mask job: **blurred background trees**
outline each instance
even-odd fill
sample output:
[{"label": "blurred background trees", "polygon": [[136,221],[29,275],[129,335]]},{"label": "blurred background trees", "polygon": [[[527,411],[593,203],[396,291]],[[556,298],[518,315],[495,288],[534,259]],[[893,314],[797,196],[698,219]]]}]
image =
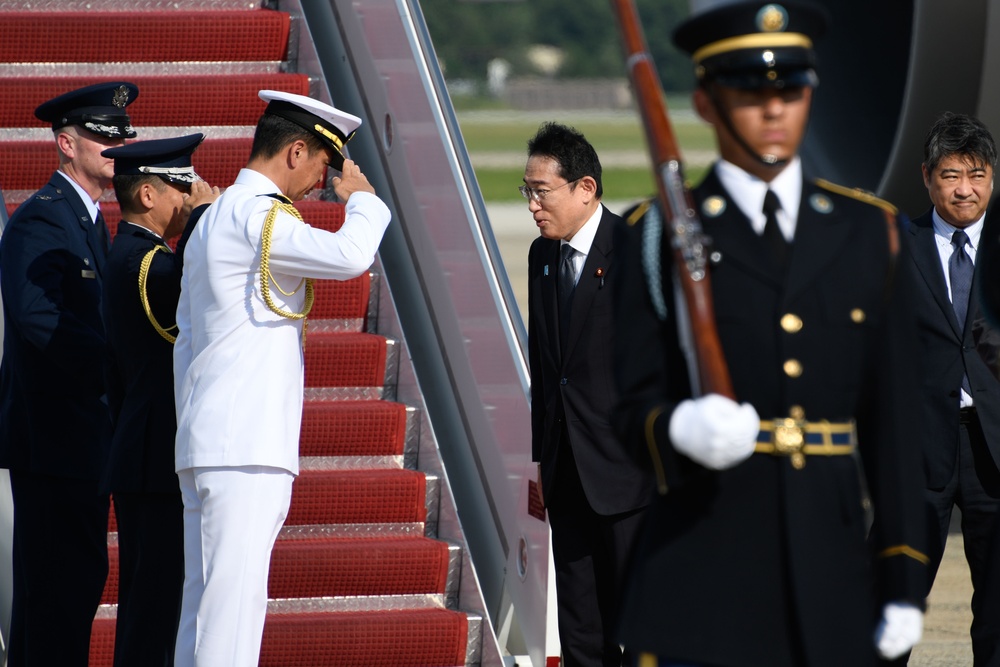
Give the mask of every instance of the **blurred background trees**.
[{"label": "blurred background trees", "polygon": [[[605,0],[419,0],[445,77],[451,82],[464,82],[488,92],[488,72],[492,72],[507,77],[608,78],[625,77],[622,49],[610,3]],[[688,0],[635,0],[643,22],[647,41],[661,77],[664,89],[671,92],[689,91],[694,84],[688,59],[673,47],[670,37],[672,30],[688,13]]]}]

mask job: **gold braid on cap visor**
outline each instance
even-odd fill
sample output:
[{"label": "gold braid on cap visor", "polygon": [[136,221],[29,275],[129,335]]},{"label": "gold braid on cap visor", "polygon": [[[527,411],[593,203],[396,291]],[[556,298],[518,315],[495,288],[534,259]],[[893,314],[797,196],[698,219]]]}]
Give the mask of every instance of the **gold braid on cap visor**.
[{"label": "gold braid on cap visor", "polygon": [[720,40],[706,45],[695,51],[692,57],[693,62],[697,64],[707,58],[724,53],[742,49],[795,47],[812,48],[812,41],[806,35],[799,33],[755,33]]},{"label": "gold braid on cap visor", "polygon": [[331,141],[338,150],[342,152],[344,143],[339,137],[319,124],[314,124],[314,130],[318,132]]}]

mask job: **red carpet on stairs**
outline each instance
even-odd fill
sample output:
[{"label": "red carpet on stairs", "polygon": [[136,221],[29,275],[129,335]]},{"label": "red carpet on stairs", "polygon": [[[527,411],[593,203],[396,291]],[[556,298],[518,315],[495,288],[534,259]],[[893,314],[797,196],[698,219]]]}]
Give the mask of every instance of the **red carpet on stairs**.
[{"label": "red carpet on stairs", "polygon": [[10,100],[0,106],[0,127],[47,127],[35,117],[34,110],[39,103],[73,89],[99,82],[127,79],[137,85],[140,92],[134,103],[129,106],[130,117],[136,128],[159,126],[210,126],[223,125],[246,126],[255,125],[265,106],[256,94],[260,89],[270,89],[309,95],[309,80],[305,75],[274,73],[243,74],[235,76],[197,75],[146,75],[130,76],[124,69],[121,76],[63,76],[0,78],[0,99]]},{"label": "red carpet on stairs", "polygon": [[[0,13],[0,31],[5,36],[0,42],[0,62],[101,62],[280,61],[285,58],[288,39],[289,15],[275,11],[230,11],[186,12],[166,11],[120,12],[106,13],[96,22],[93,12],[49,12],[42,21],[38,12],[13,11]],[[74,35],[81,26],[87,26],[87,39],[56,39],[53,35]]]},{"label": "red carpet on stairs", "polygon": [[305,403],[300,438],[300,455],[308,457],[339,456],[397,456],[403,454],[406,423],[406,408],[403,404],[386,401],[310,401]]},{"label": "red carpet on stairs", "polygon": [[424,500],[426,476],[418,471],[395,469],[357,470],[302,471],[293,486],[293,496],[285,525],[336,524],[359,523],[398,523],[425,522],[427,515]]},{"label": "red carpet on stairs", "polygon": [[441,609],[388,611],[374,614],[363,612],[319,612],[295,614],[277,614],[270,616],[265,628],[259,667],[316,667],[320,665],[363,667],[436,667],[465,664],[465,638],[469,624],[464,615]]}]

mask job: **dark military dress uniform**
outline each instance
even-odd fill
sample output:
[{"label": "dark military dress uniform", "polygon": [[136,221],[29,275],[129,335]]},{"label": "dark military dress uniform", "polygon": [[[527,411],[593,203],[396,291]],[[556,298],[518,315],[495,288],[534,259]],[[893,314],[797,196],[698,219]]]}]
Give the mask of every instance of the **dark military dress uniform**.
[{"label": "dark military dress uniform", "polygon": [[[107,458],[111,429],[104,378],[105,334],[100,313],[108,237],[104,219],[94,217],[69,179],[58,173],[13,213],[0,242],[0,274],[5,332],[3,361],[0,367],[0,466],[9,469],[14,507],[13,552],[13,598],[8,665],[87,665],[91,628],[107,575],[108,496],[97,488]],[[57,130],[70,124],[96,135],[123,140],[135,135],[125,108],[138,94],[134,84],[109,81],[72,91],[40,105],[34,114]]]},{"label": "dark military dress uniform", "polygon": [[[676,453],[667,434],[672,410],[685,395],[687,369],[677,363],[669,239],[660,248],[662,287],[669,309],[663,321],[656,314],[641,254],[642,221],[627,232],[617,347],[622,403],[616,417],[626,444],[650,455],[662,490],[638,549],[624,605],[621,639],[629,647],[679,661],[715,666],[798,667],[859,667],[876,663],[873,636],[883,602],[921,599],[925,558],[920,551],[920,461],[909,394],[917,384],[915,327],[907,284],[894,280],[901,253],[897,221],[872,199],[805,180],[787,276],[769,263],[766,245],[712,172],[694,194],[707,233],[713,240],[710,274],[716,321],[737,400],[751,403],[763,420],[756,453],[737,467],[716,473]],[[801,419],[785,433],[804,427],[805,454],[777,454],[773,419]],[[878,517],[871,540],[867,540],[866,485]],[[852,421],[856,426],[859,457],[853,454]]]},{"label": "dark military dress uniform", "polygon": [[[140,264],[148,252],[159,246],[162,250],[153,254],[146,281],[146,293],[151,313],[164,329],[173,326],[179,293],[182,264],[179,257],[155,234],[122,220],[108,259],[104,306],[110,352],[109,395],[115,427],[109,464],[103,482],[112,493],[119,529],[120,575],[115,664],[171,665],[180,608],[183,579],[183,509],[177,476],[173,469],[173,448],[176,423],[173,397],[172,344],[153,328],[140,301],[138,282]],[[152,658],[170,655],[171,660]]]},{"label": "dark military dress uniform", "polygon": [[[197,208],[191,215],[175,253],[161,237],[139,225],[122,220],[107,260],[103,306],[109,348],[108,391],[115,428],[103,484],[112,494],[118,525],[119,551],[119,588],[115,650],[115,666],[172,667],[184,580],[183,529],[183,504],[174,463],[176,420],[173,387],[173,346],[176,312],[181,289],[183,246],[207,205]],[[115,175],[140,176],[152,167],[165,180],[183,186],[198,178],[191,166],[191,154],[203,139],[201,133],[182,137],[139,142],[105,151],[104,155],[115,159]]]}]

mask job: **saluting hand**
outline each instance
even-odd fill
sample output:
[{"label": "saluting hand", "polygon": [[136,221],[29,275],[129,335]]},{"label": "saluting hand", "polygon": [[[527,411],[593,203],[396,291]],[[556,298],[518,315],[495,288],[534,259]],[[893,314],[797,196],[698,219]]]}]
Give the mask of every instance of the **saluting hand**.
[{"label": "saluting hand", "polygon": [[193,210],[199,206],[212,203],[221,195],[219,186],[210,186],[206,181],[198,180],[191,184],[191,193],[182,195],[184,202],[182,207],[182,211],[185,221],[189,218]]},{"label": "saluting hand", "polygon": [[332,182],[336,195],[343,201],[347,201],[353,192],[367,192],[375,195],[375,190],[355,162],[349,159],[345,159],[342,171],[340,176],[333,176]]}]

